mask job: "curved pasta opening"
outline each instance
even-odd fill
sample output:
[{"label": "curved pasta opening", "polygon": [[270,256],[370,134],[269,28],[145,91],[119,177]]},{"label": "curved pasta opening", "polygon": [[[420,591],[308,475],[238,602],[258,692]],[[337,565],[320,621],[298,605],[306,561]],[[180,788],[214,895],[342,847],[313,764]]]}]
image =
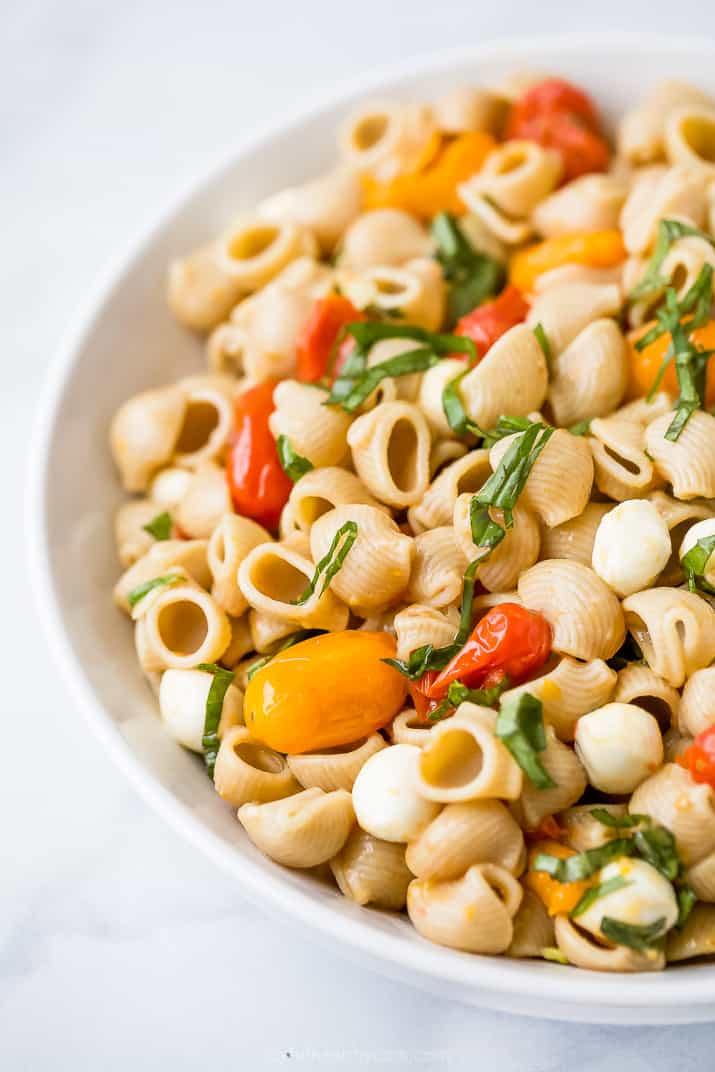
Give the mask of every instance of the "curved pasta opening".
[{"label": "curved pasta opening", "polygon": [[602,445],[605,454],[614,462],[631,475],[638,476],[642,476],[642,467],[635,461],[619,454],[604,442]]},{"label": "curved pasta opening", "polygon": [[689,272],[687,266],[681,262],[678,262],[671,273],[670,284],[679,294],[686,286],[689,280]]},{"label": "curved pasta opening", "polygon": [[683,140],[691,151],[703,160],[709,163],[715,163],[715,119],[705,115],[693,115],[684,117],[680,125],[680,130]]},{"label": "curved pasta opening", "polygon": [[389,128],[390,122],[389,116],[384,113],[373,113],[362,117],[354,126],[351,137],[352,147],[359,152],[366,152],[372,149],[384,139]]},{"label": "curved pasta opening", "polygon": [[662,733],[671,727],[672,716],[671,709],[668,703],[664,699],[651,695],[645,694],[632,697],[627,702],[642,708],[652,715],[656,720]]},{"label": "curved pasta opening", "polygon": [[179,453],[193,453],[205,446],[219,423],[219,415],[215,405],[210,401],[199,399],[188,401],[183,422],[180,430],[175,449]]},{"label": "curved pasta opening", "polygon": [[443,789],[456,789],[475,781],[483,769],[483,752],[474,736],[464,729],[457,728],[443,735],[436,746],[424,751],[420,759],[422,777],[431,787]]},{"label": "curved pasta opening", "polygon": [[181,655],[190,655],[201,648],[208,634],[209,625],[203,608],[191,600],[177,600],[162,607],[157,618],[157,628],[160,640],[169,651]]},{"label": "curved pasta opening", "polygon": [[483,466],[478,468],[470,469],[463,473],[457,480],[456,487],[457,495],[465,493],[475,493],[480,490],[484,483],[484,477]]},{"label": "curved pasta opening", "polygon": [[387,451],[387,457],[388,467],[393,481],[398,490],[405,493],[411,492],[415,488],[417,472],[416,460],[418,447],[418,439],[417,432],[412,422],[404,418],[400,418],[395,423],[391,431]]},{"label": "curved pasta opening", "polygon": [[298,508],[301,518],[307,524],[311,525],[327,512],[334,508],[334,504],[326,498],[316,495],[306,496],[300,500]]},{"label": "curved pasta opening", "polygon": [[277,239],[280,232],[277,227],[268,224],[247,228],[236,233],[230,238],[227,248],[228,255],[235,261],[250,261],[265,253]]},{"label": "curved pasta opening", "polygon": [[505,145],[497,161],[495,171],[497,175],[505,175],[510,174],[524,167],[528,161],[528,154],[523,146],[511,146]]},{"label": "curved pasta opening", "polygon": [[269,598],[281,602],[292,602],[300,597],[306,589],[309,579],[305,574],[291,563],[277,555],[264,554],[254,564],[251,580],[258,591]]},{"label": "curved pasta opening", "polygon": [[236,756],[248,765],[259,771],[269,774],[278,774],[283,771],[285,764],[281,756],[259,744],[249,741],[240,741],[234,744],[233,750]]}]

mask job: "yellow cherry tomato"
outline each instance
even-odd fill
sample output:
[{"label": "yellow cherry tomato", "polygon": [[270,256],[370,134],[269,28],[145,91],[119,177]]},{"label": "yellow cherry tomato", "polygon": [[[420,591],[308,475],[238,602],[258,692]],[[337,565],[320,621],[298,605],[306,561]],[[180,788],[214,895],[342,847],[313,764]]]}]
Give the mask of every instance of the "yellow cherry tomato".
[{"label": "yellow cherry tomato", "polygon": [[596,268],[608,268],[619,264],[626,258],[626,252],[621,233],[617,228],[591,232],[577,231],[550,238],[520,250],[511,257],[509,268],[509,278],[511,283],[524,293],[533,291],[536,279],[546,272],[567,264],[574,264]]},{"label": "yellow cherry tomato", "polygon": [[564,859],[576,854],[574,850],[556,841],[548,840],[534,843],[529,854],[529,869],[526,875],[526,884],[542,901],[551,917],[571,911],[591,884],[586,881],[579,881],[563,883],[557,881],[545,872],[532,870],[532,866],[536,856],[541,853]]},{"label": "yellow cherry tomato", "polygon": [[352,630],[325,634],[303,641],[278,654],[251,679],[246,690],[244,708],[245,724],[253,736],[275,750],[286,753],[303,753],[347,744],[365,737],[389,722],[401,708],[406,694],[406,681],[399,672],[384,663],[383,659],[395,656],[395,639],[387,634]]},{"label": "yellow cherry tomato", "polygon": [[[654,326],[654,321],[631,333],[628,338],[629,344],[629,380],[628,397],[634,399],[646,396],[654,383],[671,339],[670,334],[666,332],[642,350],[637,350],[634,343]],[[700,347],[706,349],[715,349],[715,320],[691,332],[690,339]],[[674,362],[672,360],[663,378],[660,389],[676,397],[679,392]],[[707,377],[706,405],[711,406],[715,405],[715,364],[710,361]]]}]

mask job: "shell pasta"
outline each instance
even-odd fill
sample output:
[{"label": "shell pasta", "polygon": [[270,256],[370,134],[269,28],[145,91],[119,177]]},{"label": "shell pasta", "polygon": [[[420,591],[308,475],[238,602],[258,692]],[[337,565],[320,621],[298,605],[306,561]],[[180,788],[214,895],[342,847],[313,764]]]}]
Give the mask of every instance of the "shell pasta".
[{"label": "shell pasta", "polygon": [[463,953],[535,958],[603,972],[663,971],[667,963],[715,956],[715,101],[695,87],[668,81],[633,103],[611,138],[589,93],[557,76],[528,76],[503,87],[451,86],[436,101],[369,101],[343,120],[330,170],[290,189],[274,189],[167,265],[167,302],[180,326],[205,338],[205,369],[164,384],[150,381],[118,407],[108,429],[109,449],[126,499],[112,518],[119,567],[113,593],[166,730],[213,782],[217,806],[233,810],[238,835],[279,866],[296,869],[364,909],[402,913],[424,939]]}]

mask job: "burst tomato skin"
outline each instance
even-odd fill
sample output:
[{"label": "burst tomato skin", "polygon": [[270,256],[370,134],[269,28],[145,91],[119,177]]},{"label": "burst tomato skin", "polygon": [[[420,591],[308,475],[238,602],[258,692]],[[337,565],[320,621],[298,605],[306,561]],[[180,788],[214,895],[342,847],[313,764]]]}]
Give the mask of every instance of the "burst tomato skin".
[{"label": "burst tomato skin", "polygon": [[316,383],[327,375],[334,349],[341,332],[348,324],[366,319],[364,315],[345,297],[336,293],[331,293],[316,300],[298,334],[296,341],[297,367],[297,380],[307,383]]},{"label": "burst tomato skin", "polygon": [[545,662],[551,651],[551,628],[545,618],[540,614],[513,603],[503,603],[494,607],[477,623],[463,648],[423,691],[430,700],[439,700],[445,696],[451,683],[458,680],[469,688],[493,687],[506,676],[512,684],[517,684],[526,679]]},{"label": "burst tomato skin", "polygon": [[695,737],[692,744],[682,753],[677,758],[677,762],[687,770],[695,782],[709,785],[715,790],[715,723]]},{"label": "burst tomato skin", "polygon": [[[471,339],[476,345],[479,360],[485,355],[492,345],[513,326],[524,321],[529,310],[529,306],[518,289],[512,285],[507,285],[500,295],[492,301],[485,302],[459,320],[454,333]],[[455,358],[466,356],[454,354]]]},{"label": "burst tomato skin", "polygon": [[268,420],[274,409],[273,396],[276,381],[265,381],[239,395],[234,408],[234,428],[227,459],[227,478],[234,506],[237,512],[256,521],[269,529],[275,529],[292,487],[292,482],[281,467],[275,442],[268,425]]}]

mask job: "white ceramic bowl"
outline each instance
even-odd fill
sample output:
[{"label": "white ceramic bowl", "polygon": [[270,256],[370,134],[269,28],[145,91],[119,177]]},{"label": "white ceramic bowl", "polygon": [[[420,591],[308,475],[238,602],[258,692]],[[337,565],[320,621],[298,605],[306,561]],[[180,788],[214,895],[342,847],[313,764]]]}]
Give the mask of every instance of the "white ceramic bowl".
[{"label": "white ceramic bowl", "polygon": [[683,965],[658,974],[616,976],[588,972],[546,963],[474,956],[446,950],[421,939],[404,918],[363,909],[308,877],[273,865],[250,845],[231,811],[217,799],[200,763],[166,736],[156,713],[155,701],[137,666],[130,629],[113,605],[110,592],[117,573],[111,517],[122,496],[106,446],[108,422],[119,403],[132,393],[202,367],[201,345],[175,324],[164,301],[165,268],[170,258],[203,242],[237,212],[278,188],[319,173],[333,159],[336,123],[357,100],[372,96],[428,97],[451,84],[475,82],[524,67],[561,74],[590,89],[610,119],[662,76],[690,79],[715,93],[715,45],[640,35],[584,34],[488,44],[406,63],[358,85],[273,130],[252,138],[223,165],[194,185],[126,255],[91,300],[80,326],[71,334],[54,365],[39,419],[29,502],[32,572],[39,606],[55,654],[88,721],[117,762],[152,805],[197,846],[235,876],[239,893],[292,916],[296,927],[308,927],[362,963],[413,984],[478,1005],[544,1016],[606,1022],[682,1022],[715,1019],[715,965]]}]

